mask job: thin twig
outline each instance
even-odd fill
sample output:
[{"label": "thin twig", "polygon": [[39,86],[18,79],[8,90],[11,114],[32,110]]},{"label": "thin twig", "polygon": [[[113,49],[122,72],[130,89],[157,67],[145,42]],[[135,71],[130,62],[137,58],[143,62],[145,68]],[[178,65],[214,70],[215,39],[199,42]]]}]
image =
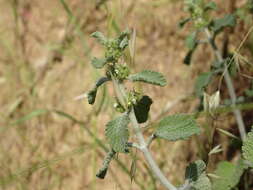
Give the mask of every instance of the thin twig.
[{"label": "thin twig", "polygon": [[[233,112],[235,116],[240,134],[242,140],[245,139],[246,135],[245,127],[244,124],[242,116],[241,111],[235,107],[236,103],[236,99],[237,99],[234,86],[231,78],[228,72],[227,64],[226,66],[225,64],[224,73],[225,83],[226,83],[230,97],[232,102]],[[219,50],[216,46],[212,36],[208,28],[207,29],[206,27],[205,32],[210,44],[214,51],[215,55],[217,58],[219,62],[224,62],[224,60]]]}]

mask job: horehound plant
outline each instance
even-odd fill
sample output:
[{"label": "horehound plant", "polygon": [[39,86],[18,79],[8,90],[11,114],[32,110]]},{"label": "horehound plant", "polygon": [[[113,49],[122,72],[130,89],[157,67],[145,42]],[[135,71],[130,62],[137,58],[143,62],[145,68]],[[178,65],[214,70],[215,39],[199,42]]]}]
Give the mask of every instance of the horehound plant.
[{"label": "horehound plant", "polygon": [[[118,38],[110,39],[106,38],[102,33],[96,32],[91,35],[93,37],[105,48],[105,54],[103,58],[93,58],[91,64],[97,69],[105,68],[105,77],[100,78],[96,83],[92,90],[88,91],[88,101],[90,104],[94,104],[98,88],[103,84],[110,81],[112,82],[116,97],[115,99],[116,103],[113,107],[119,112],[119,116],[106,124],[105,134],[110,145],[111,149],[106,156],[102,167],[97,174],[97,178],[104,178],[107,172],[110,163],[114,156],[119,153],[126,153],[130,152],[132,148],[136,148],[142,152],[149,166],[156,177],[166,189],[172,190],[197,189],[201,189],[204,185],[207,189],[211,189],[211,184],[205,172],[205,163],[200,160],[190,164],[186,170],[186,181],[182,187],[176,187],[167,179],[158,166],[150,153],[149,146],[153,140],[160,138],[171,141],[183,140],[188,138],[193,135],[201,133],[193,115],[179,114],[166,117],[162,119],[153,133],[147,138],[144,137],[140,124],[147,121],[150,108],[153,101],[150,97],[134,90],[128,90],[125,85],[125,81],[150,83],[151,85],[166,86],[166,78],[160,73],[148,70],[145,70],[131,75],[130,69],[125,62],[124,57],[124,51],[128,46],[132,47],[129,40],[131,31],[127,30],[119,34]],[[130,142],[129,140],[132,135],[134,136],[134,141],[136,138],[136,142]],[[130,48],[130,55],[134,55],[133,53],[133,49]],[[133,130],[128,129],[130,123]],[[133,134],[129,134],[132,130]]]},{"label": "horehound plant", "polygon": [[[222,74],[222,78],[224,76],[225,81],[231,101],[231,106],[233,107],[233,111],[238,127],[241,139],[245,139],[246,135],[245,125],[244,124],[242,114],[240,110],[236,108],[236,104],[238,100],[235,90],[233,82],[229,72],[229,68],[233,63],[235,56],[231,57],[224,57],[215,42],[217,35],[223,31],[227,27],[234,27],[236,24],[236,14],[228,14],[221,18],[214,19],[210,16],[210,12],[217,10],[217,6],[215,2],[211,1],[206,2],[205,0],[185,0],[186,10],[190,15],[190,17],[185,19],[180,22],[180,26],[183,27],[186,23],[192,21],[194,30],[186,39],[186,44],[189,49],[189,51],[185,59],[185,64],[190,64],[191,58],[198,45],[204,43],[208,43],[211,47],[215,55],[216,59],[213,63],[212,67],[209,72],[202,73],[197,80],[196,88],[196,93],[199,97],[203,95],[203,90],[208,84],[214,76],[218,74]],[[206,39],[202,40],[197,39],[203,34],[206,36]],[[240,46],[238,50],[242,47]]]}]

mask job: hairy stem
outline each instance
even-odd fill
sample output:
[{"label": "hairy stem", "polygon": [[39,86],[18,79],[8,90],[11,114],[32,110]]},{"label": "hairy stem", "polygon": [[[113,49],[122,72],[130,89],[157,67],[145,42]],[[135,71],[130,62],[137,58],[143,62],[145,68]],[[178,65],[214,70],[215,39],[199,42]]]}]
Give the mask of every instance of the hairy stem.
[{"label": "hairy stem", "polygon": [[[236,99],[237,99],[234,86],[231,78],[229,74],[227,66],[225,64],[224,76],[225,80],[231,100],[233,109],[233,112],[235,116],[240,134],[242,140],[244,140],[246,138],[246,134],[245,127],[242,116],[241,111],[235,107],[236,103]],[[215,44],[213,40],[213,37],[207,27],[205,30],[205,33],[208,39],[210,44],[212,47],[217,58],[219,62],[223,62],[224,60],[220,52]]]},{"label": "hairy stem", "polygon": [[[133,109],[131,109],[129,115],[132,125],[139,143],[140,150],[142,151],[151,169],[155,175],[156,177],[166,189],[171,190],[177,190],[177,188],[169,182],[167,178],[164,175],[154,160],[148,148],[148,144],[146,142],[144,138],[140,127],[138,123]],[[117,97],[124,106],[125,105],[127,96],[123,84],[112,77],[114,86]]]}]

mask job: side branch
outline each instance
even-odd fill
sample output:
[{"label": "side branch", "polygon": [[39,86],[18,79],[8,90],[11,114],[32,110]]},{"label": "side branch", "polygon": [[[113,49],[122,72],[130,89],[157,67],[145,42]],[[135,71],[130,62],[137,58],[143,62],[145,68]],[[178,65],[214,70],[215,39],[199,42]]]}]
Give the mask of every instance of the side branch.
[{"label": "side branch", "polygon": [[[224,76],[226,85],[228,89],[229,94],[231,99],[233,110],[237,123],[241,138],[243,141],[246,137],[246,134],[245,127],[242,116],[241,111],[235,107],[236,103],[236,99],[237,99],[234,86],[231,78],[229,74],[227,66],[225,64]],[[205,30],[206,35],[216,56],[219,62],[223,62],[224,60],[220,52],[214,42],[212,38],[212,36],[207,27]]]}]

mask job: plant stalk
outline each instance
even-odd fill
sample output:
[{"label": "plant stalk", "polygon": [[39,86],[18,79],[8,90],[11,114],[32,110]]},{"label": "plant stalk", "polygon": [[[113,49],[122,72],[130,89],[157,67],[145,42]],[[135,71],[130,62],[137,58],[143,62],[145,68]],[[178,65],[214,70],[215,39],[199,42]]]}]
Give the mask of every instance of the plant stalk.
[{"label": "plant stalk", "polygon": [[[133,109],[131,109],[129,114],[130,120],[133,126],[136,136],[138,140],[140,149],[143,153],[151,169],[155,175],[156,177],[166,189],[171,190],[177,190],[177,188],[169,182],[167,178],[164,175],[154,160],[148,148],[148,145],[145,140],[140,127],[138,123]],[[113,75],[112,77],[115,91],[118,99],[119,99],[120,103],[126,106],[126,99],[127,95],[126,94],[125,89],[122,83],[113,78]]]},{"label": "plant stalk", "polygon": [[[225,64],[224,76],[226,85],[228,89],[229,94],[231,99],[233,111],[234,114],[236,119],[240,135],[242,140],[244,140],[246,137],[245,125],[244,124],[241,112],[240,110],[236,108],[236,99],[237,99],[234,86],[233,87],[233,83],[228,71],[227,65]],[[205,33],[214,52],[216,57],[217,58],[219,62],[223,62],[224,60],[220,52],[214,42],[212,38],[212,36],[208,28],[205,28]]]}]

